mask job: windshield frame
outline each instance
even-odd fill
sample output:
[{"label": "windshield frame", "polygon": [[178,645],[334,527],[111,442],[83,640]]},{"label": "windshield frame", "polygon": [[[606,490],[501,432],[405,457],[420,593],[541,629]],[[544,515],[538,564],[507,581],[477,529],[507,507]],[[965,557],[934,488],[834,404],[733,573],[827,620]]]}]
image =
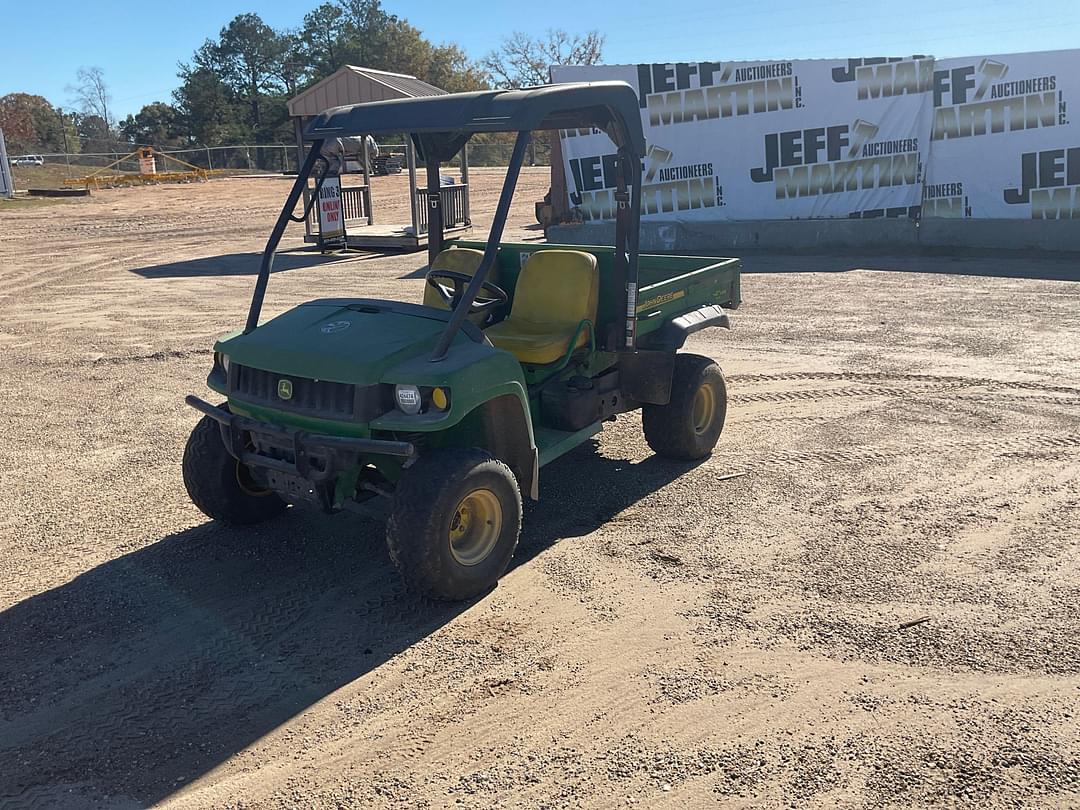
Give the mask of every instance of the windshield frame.
[{"label": "windshield frame", "polygon": [[[626,320],[623,329],[613,328],[598,336],[598,343],[605,351],[636,351],[636,317],[643,147],[634,137],[624,137],[608,132],[620,142],[616,146],[616,187],[613,194],[616,205],[614,251],[614,289],[624,292]],[[257,326],[278,245],[289,222],[302,222],[309,214],[323,180],[329,170],[329,163],[322,153],[325,138],[316,137],[311,140],[306,157],[266,244],[243,334],[251,333]],[[516,132],[516,139],[480,265],[454,309],[429,358],[432,363],[445,358],[495,262],[528,145],[532,136],[532,130],[497,130]],[[443,245],[443,228],[439,174],[439,154],[464,148],[477,130],[467,129],[458,132],[412,133],[412,137],[423,153],[427,169],[429,217],[429,262]],[[303,195],[310,177],[320,164],[323,170],[316,176],[315,192],[301,216],[292,214]],[[619,110],[611,110],[618,130],[628,130],[627,122]],[[440,144],[435,141],[436,135],[444,139]]]}]

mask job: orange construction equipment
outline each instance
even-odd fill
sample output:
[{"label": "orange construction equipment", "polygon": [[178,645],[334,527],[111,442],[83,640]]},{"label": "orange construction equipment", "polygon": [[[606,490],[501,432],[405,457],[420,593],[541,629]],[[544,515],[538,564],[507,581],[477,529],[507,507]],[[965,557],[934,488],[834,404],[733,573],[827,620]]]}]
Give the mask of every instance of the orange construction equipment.
[{"label": "orange construction equipment", "polygon": [[[153,183],[188,182],[204,181],[225,173],[221,170],[204,169],[161,152],[153,147],[142,146],[114,162],[86,176],[78,178],[67,178],[61,183],[65,186],[83,186],[87,189]],[[135,173],[117,171],[116,167],[128,160],[138,161],[139,171]],[[184,168],[177,170],[159,170],[159,166],[163,167],[167,166],[166,161],[170,161]]]}]

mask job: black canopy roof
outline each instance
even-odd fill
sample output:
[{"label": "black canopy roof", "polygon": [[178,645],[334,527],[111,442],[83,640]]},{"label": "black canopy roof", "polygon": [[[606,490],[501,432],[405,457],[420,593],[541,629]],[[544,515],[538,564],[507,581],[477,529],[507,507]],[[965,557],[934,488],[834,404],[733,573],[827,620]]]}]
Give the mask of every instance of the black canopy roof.
[{"label": "black canopy roof", "polygon": [[485,91],[383,101],[331,108],[314,119],[305,132],[308,141],[358,135],[405,132],[412,133],[421,143],[442,153],[452,148],[451,155],[473,134],[479,132],[513,132],[594,127],[606,132],[619,148],[630,148],[638,157],[643,156],[645,145],[636,93],[630,85],[621,81],[555,84],[516,90]]}]

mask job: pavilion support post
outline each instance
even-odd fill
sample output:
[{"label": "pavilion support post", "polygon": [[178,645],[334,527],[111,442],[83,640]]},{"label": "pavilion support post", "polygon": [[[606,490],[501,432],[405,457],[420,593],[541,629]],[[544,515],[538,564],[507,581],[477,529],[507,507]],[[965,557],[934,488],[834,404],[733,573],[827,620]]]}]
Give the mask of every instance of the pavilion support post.
[{"label": "pavilion support post", "polygon": [[464,201],[463,205],[464,223],[467,227],[471,225],[470,197],[468,154],[468,141],[461,150],[461,182],[465,186],[464,193]]},{"label": "pavilion support post", "polygon": [[570,213],[569,199],[562,150],[561,129],[551,132],[550,177],[551,220],[553,224],[564,221]]},{"label": "pavilion support post", "polygon": [[426,184],[426,197],[428,228],[428,255],[430,264],[443,249],[443,233],[444,229],[441,190],[441,175],[439,161],[429,153],[433,150],[426,149]]},{"label": "pavilion support post", "polygon": [[371,200],[371,182],[369,165],[370,159],[368,140],[370,136],[366,135],[362,137],[362,154],[363,174],[365,189],[363,198],[368,226],[374,225],[374,221]]},{"label": "pavilion support post", "polygon": [[405,145],[407,166],[409,177],[409,191],[411,222],[413,237],[419,241],[420,234],[419,229],[419,220],[417,208],[417,198],[416,167],[414,147],[411,136],[406,135],[406,141]]}]

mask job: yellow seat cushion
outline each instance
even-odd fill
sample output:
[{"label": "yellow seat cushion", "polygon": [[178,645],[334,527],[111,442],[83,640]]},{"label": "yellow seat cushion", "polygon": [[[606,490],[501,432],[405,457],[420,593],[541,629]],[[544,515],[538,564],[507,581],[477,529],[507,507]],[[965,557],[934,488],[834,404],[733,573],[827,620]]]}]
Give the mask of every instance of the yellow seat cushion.
[{"label": "yellow seat cushion", "polygon": [[[515,289],[510,314],[507,319],[488,328],[485,333],[494,345],[512,353],[522,363],[545,365],[557,362],[567,354],[583,320],[595,325],[598,297],[599,279],[595,255],[579,251],[551,249],[534,252],[522,268]],[[591,329],[581,327],[574,349],[588,344]]]}]

